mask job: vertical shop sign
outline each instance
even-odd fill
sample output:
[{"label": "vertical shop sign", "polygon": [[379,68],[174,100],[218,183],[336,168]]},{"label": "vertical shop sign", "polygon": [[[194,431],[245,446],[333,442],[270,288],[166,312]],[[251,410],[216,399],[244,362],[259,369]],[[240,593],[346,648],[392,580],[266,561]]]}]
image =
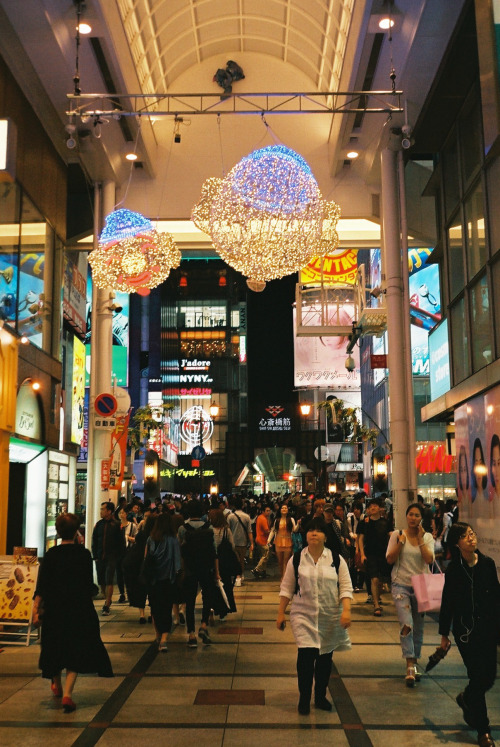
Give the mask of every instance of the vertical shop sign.
[{"label": "vertical shop sign", "polygon": [[111,437],[111,451],[109,481],[109,487],[113,489],[119,489],[123,480],[125,468],[126,449],[130,412],[125,415],[116,417],[116,425]]},{"label": "vertical shop sign", "polygon": [[85,346],[77,337],[73,337],[73,368],[72,387],[71,410],[71,441],[80,445],[83,439],[84,421],[85,389]]}]

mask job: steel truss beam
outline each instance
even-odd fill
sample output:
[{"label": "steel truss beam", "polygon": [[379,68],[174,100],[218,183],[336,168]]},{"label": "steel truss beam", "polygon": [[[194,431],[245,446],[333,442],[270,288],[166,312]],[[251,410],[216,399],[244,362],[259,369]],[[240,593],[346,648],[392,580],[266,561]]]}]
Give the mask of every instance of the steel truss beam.
[{"label": "steel truss beam", "polygon": [[237,114],[354,114],[360,112],[366,114],[387,114],[402,113],[404,109],[401,103],[402,91],[360,91],[342,92],[327,91],[307,93],[303,92],[287,93],[234,93],[224,97],[217,93],[195,94],[170,94],[166,93],[136,94],[109,94],[105,93],[67,94],[70,104],[67,114],[78,118],[136,116],[182,116]]}]

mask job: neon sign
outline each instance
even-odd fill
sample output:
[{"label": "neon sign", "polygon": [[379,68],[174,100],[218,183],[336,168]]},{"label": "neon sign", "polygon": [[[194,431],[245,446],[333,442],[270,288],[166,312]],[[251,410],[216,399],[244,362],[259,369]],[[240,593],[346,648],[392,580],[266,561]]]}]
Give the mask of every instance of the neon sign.
[{"label": "neon sign", "polygon": [[194,405],[183,414],[180,424],[180,434],[183,441],[187,444],[189,449],[206,442],[211,438],[213,431],[213,422],[208,413],[200,405]]}]

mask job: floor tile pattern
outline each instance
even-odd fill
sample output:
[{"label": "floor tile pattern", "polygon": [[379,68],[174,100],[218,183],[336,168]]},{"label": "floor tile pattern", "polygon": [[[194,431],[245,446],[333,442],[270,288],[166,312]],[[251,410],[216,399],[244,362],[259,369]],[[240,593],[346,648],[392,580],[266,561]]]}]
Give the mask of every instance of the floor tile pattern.
[{"label": "floor tile pattern", "polygon": [[[329,713],[312,708],[309,717],[297,713],[296,650],[289,624],[283,633],[275,627],[279,585],[276,575],[257,581],[248,573],[243,586],[234,590],[238,611],[210,627],[211,647],[199,641],[196,649],[188,648],[185,630],[177,626],[169,637],[167,653],[158,653],[152,625],[140,625],[137,610],[114,602],[110,616],[101,619],[101,633],[112,660],[115,676],[112,680],[80,675],[74,693],[77,711],[64,715],[59,701],[52,696],[48,682],[41,679],[38,669],[39,644],[35,639],[30,646],[3,646],[0,632],[0,747],[39,745],[93,747],[126,747],[140,743],[167,744],[171,747],[192,747],[196,742],[206,747],[293,747],[334,745],[356,747],[416,747],[449,744],[455,747],[476,744],[476,736],[463,722],[454,698],[466,685],[465,671],[455,645],[445,660],[412,689],[404,687],[404,664],[399,645],[399,628],[389,593],[384,594],[383,616],[376,619],[364,593],[355,594],[351,629],[352,650],[335,654],[329,690],[335,708]],[[500,680],[487,696],[494,737],[500,742]],[[436,619],[427,617],[422,665],[439,643]]]}]

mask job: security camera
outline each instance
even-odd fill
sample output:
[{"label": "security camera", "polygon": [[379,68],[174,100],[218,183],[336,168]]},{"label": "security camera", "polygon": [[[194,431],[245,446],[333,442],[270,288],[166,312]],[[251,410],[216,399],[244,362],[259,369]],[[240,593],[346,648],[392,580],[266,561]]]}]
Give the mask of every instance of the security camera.
[{"label": "security camera", "polygon": [[412,139],[409,137],[403,137],[401,143],[403,149],[409,149],[412,145]]},{"label": "security camera", "polygon": [[355,361],[353,357],[352,356],[348,356],[345,361],[345,366],[347,370],[347,371],[351,372],[355,370]]},{"label": "security camera", "polygon": [[123,307],[118,304],[113,302],[110,306],[109,309],[110,310],[113,312],[117,313],[117,314],[122,312],[123,311]]},{"label": "security camera", "polygon": [[69,137],[66,142],[66,145],[68,149],[73,149],[76,147],[77,143],[76,139],[73,137]]}]

